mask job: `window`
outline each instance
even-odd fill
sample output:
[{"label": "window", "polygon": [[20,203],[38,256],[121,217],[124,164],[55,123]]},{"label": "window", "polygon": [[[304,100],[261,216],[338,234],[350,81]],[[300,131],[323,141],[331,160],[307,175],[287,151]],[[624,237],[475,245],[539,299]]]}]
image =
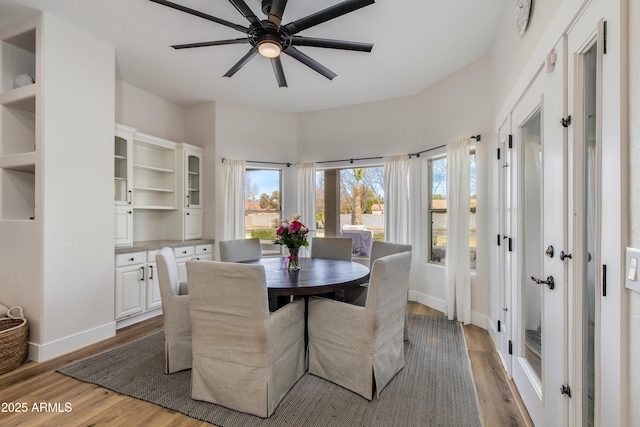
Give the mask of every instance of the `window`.
[{"label": "window", "polygon": [[[444,264],[446,253],[447,213],[446,187],[447,171],[447,158],[446,157],[439,157],[429,160],[429,173],[430,187],[429,201],[430,243],[429,260],[433,263]],[[472,147],[470,154],[470,234],[469,244],[471,268],[476,269],[476,170],[475,151]]]},{"label": "window", "polygon": [[[316,206],[317,236],[325,236],[325,226],[335,227],[337,234],[346,225],[362,225],[373,232],[374,240],[384,240],[384,174],[382,166],[369,167],[336,169],[316,171]],[[330,181],[333,185],[332,190],[324,185]],[[330,212],[326,210],[325,206],[336,207]],[[326,200],[327,196],[333,200]],[[340,212],[337,219],[336,212]]]},{"label": "window", "polygon": [[276,238],[276,232],[282,219],[281,186],[281,181],[282,174],[280,170],[266,169],[253,169],[247,168],[245,175],[245,238],[260,238],[263,255],[281,255],[281,246],[272,243]]}]

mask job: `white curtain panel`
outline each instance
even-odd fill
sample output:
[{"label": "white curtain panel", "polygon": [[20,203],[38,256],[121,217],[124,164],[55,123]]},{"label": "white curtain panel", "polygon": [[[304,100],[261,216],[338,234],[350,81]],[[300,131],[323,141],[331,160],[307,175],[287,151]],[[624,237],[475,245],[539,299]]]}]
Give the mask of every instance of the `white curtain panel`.
[{"label": "white curtain panel", "polygon": [[384,213],[385,241],[394,243],[405,244],[409,244],[409,164],[410,162],[408,156],[404,155],[384,157],[384,186],[385,202]]},{"label": "white curtain panel", "polygon": [[245,189],[245,161],[237,160],[224,159],[224,198],[225,202],[224,217],[224,235],[222,240],[231,240],[244,238],[244,211]]},{"label": "white curtain panel", "polygon": [[447,222],[445,276],[445,313],[451,321],[455,319],[466,324],[471,323],[470,256],[469,252],[470,216],[470,173],[469,150],[471,139],[464,139],[447,145],[447,185],[446,189],[447,209]]},{"label": "white curtain panel", "polygon": [[316,223],[315,219],[316,215],[315,211],[316,185],[316,176],[315,163],[303,163],[298,165],[297,174],[297,208],[296,213],[301,216],[300,221],[304,224],[311,230],[316,231]]}]

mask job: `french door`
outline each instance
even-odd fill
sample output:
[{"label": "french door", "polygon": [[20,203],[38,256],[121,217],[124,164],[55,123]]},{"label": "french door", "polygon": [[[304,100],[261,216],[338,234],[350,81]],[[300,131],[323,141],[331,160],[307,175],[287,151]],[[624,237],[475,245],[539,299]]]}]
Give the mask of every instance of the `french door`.
[{"label": "french door", "polygon": [[565,264],[558,254],[568,245],[567,218],[567,129],[559,122],[566,114],[565,78],[566,56],[566,39],[562,38],[551,54],[556,58],[542,67],[512,113],[513,148],[509,167],[512,185],[512,199],[511,226],[515,241],[512,246],[514,260],[511,277],[511,337],[513,345],[512,366],[513,380],[536,426],[560,426],[565,424],[568,414],[566,400],[561,391],[567,385],[567,330],[567,290]]},{"label": "french door", "polygon": [[509,115],[499,128],[498,133],[499,138],[498,153],[499,168],[498,173],[498,241],[497,252],[498,266],[498,309],[497,313],[499,324],[498,328],[499,338],[497,348],[498,354],[510,379],[512,375],[512,359],[511,354],[512,350],[511,299],[511,288],[513,281],[512,257],[510,248],[513,238],[511,220],[513,216],[511,197],[512,178],[511,171],[511,148],[512,144],[511,125],[511,115]]}]

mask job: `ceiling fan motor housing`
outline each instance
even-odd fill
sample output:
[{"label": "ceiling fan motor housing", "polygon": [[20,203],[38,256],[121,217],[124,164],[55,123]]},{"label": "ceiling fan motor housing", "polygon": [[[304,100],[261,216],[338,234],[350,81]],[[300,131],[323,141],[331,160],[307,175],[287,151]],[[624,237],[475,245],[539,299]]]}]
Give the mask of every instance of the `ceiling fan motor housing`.
[{"label": "ceiling fan motor housing", "polygon": [[290,45],[290,38],[283,26],[279,28],[269,21],[265,20],[263,22],[264,27],[252,26],[248,34],[249,41],[252,46],[257,46],[264,42],[272,42],[278,44],[282,51]]}]

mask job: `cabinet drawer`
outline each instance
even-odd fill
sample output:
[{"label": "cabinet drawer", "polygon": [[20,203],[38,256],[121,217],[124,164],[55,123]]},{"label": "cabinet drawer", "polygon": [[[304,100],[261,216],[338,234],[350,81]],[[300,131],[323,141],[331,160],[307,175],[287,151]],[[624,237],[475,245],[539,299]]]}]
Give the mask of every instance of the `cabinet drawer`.
[{"label": "cabinet drawer", "polygon": [[212,252],[212,245],[208,244],[204,245],[201,245],[195,246],[195,254],[198,255],[211,254]]},{"label": "cabinet drawer", "polygon": [[115,260],[115,267],[121,267],[131,265],[144,263],[145,259],[145,252],[137,252],[135,253],[130,253],[120,254],[116,255]]},{"label": "cabinet drawer", "polygon": [[194,253],[194,248],[193,246],[190,246],[186,247],[180,247],[174,248],[174,254],[176,258],[191,257],[193,257]]}]

